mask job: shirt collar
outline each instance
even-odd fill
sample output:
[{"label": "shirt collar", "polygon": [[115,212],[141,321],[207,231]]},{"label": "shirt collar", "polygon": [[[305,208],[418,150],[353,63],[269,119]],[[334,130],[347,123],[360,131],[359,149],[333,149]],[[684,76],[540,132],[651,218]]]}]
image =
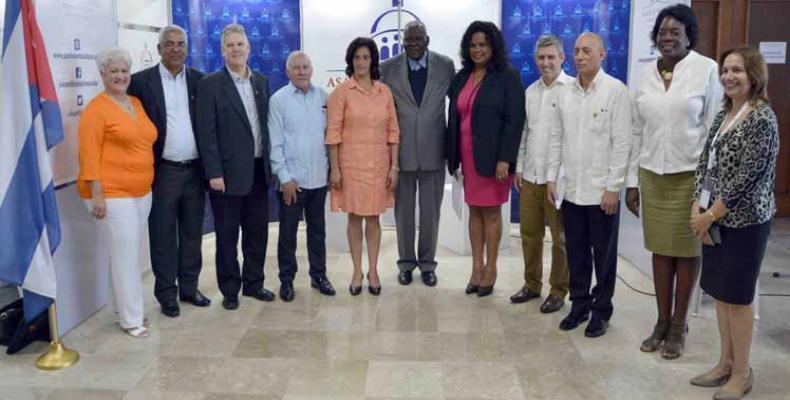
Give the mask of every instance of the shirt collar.
[{"label": "shirt collar", "polygon": [[172,80],[174,80],[182,78],[185,76],[185,71],[186,67],[184,65],[182,68],[180,72],[175,76],[174,77],[167,68],[160,62],[159,65],[159,69],[160,75],[168,78]]},{"label": "shirt collar", "polygon": [[251,71],[250,71],[248,66],[245,66],[245,70],[247,73],[247,78],[243,78],[238,74],[233,71],[226,65],[226,68],[234,82],[241,83],[248,80],[251,76]]},{"label": "shirt collar", "polygon": [[415,61],[407,56],[406,57],[408,61],[409,67],[411,71],[416,71],[422,68],[427,68],[427,59],[428,51],[426,50],[423,55],[420,59]]},{"label": "shirt collar", "polygon": [[[592,81],[588,90],[591,91],[595,90],[597,86],[606,74],[602,67],[601,67]],[[574,81],[575,87],[582,92],[586,92],[585,91],[581,84],[578,75]]]},{"label": "shirt collar", "polygon": [[547,89],[552,87],[558,84],[565,84],[574,79],[569,76],[561,69],[560,73],[554,81],[553,81],[551,85],[546,85],[544,80],[540,76],[539,80],[540,84],[543,89]]},{"label": "shirt collar", "polygon": [[289,87],[289,91],[293,93],[306,94],[312,93],[314,90],[314,85],[311,84],[307,92],[306,93],[297,87],[290,81],[289,81],[287,85]]},{"label": "shirt collar", "polygon": [[[364,91],[359,85],[354,76],[352,76],[347,80],[351,81],[349,89],[356,89],[362,92],[364,92]],[[373,84],[372,92],[377,92],[381,90],[381,85],[379,81],[377,80],[372,80]]]}]

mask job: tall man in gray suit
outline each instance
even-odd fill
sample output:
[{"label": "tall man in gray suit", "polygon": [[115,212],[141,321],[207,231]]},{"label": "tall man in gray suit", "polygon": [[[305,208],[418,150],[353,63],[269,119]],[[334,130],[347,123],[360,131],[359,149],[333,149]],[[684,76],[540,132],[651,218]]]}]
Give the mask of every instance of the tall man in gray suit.
[{"label": "tall man in gray suit", "polygon": [[[400,128],[399,179],[395,200],[395,212],[399,255],[398,266],[400,270],[398,280],[403,286],[411,283],[413,270],[419,266],[423,282],[430,287],[437,284],[435,255],[438,235],[438,229],[445,176],[445,164],[446,108],[445,97],[451,80],[455,73],[453,61],[445,56],[428,50],[429,39],[424,23],[413,21],[404,26],[404,44],[405,52],[381,64],[381,80],[390,87],[395,100]],[[416,195],[419,191],[419,240],[415,256],[415,221]]]}]

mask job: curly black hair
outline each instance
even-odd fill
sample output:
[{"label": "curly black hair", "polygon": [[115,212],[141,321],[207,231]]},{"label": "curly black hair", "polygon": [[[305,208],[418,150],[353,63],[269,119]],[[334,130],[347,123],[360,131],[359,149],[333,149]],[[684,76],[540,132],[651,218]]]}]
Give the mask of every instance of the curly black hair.
[{"label": "curly black hair", "polygon": [[657,44],[657,38],[660,26],[666,17],[671,17],[684,25],[687,38],[688,36],[689,42],[688,49],[693,49],[697,43],[699,28],[697,18],[691,7],[683,4],[678,4],[664,8],[661,10],[656,18],[650,37],[653,44],[655,47]]},{"label": "curly black hair", "polygon": [[492,58],[490,63],[496,70],[504,70],[509,64],[509,58],[503,35],[500,29],[494,23],[485,21],[474,21],[469,26],[462,37],[460,53],[464,70],[469,70],[473,68],[474,64],[471,59],[469,49],[472,37],[475,33],[482,32],[486,37],[487,42],[490,44],[492,51]]},{"label": "curly black hair", "polygon": [[358,37],[352,40],[347,49],[345,59],[347,66],[345,72],[348,77],[352,77],[354,73],[353,62],[354,55],[359,47],[367,47],[371,54],[370,75],[372,80],[380,80],[379,59],[379,52],[375,41],[366,37]]}]

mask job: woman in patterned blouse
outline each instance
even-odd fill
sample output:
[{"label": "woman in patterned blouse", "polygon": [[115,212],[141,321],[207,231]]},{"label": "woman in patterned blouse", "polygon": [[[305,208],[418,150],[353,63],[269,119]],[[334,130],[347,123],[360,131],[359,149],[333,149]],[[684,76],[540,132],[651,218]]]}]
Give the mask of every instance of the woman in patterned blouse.
[{"label": "woman in patterned blouse", "polygon": [[725,90],[724,107],[713,122],[696,171],[695,182],[695,199],[691,211],[691,228],[704,243],[701,288],[715,298],[721,346],[719,363],[710,371],[691,380],[692,385],[711,387],[723,386],[714,394],[714,399],[739,399],[751,390],[753,383],[753,374],[748,362],[753,330],[753,312],[751,304],[754,298],[756,284],[770,229],[770,222],[776,210],[773,191],[776,161],[779,148],[778,129],[776,116],[769,106],[767,95],[767,66],[761,54],[755,48],[743,47],[725,51],[720,58],[720,80]]}]

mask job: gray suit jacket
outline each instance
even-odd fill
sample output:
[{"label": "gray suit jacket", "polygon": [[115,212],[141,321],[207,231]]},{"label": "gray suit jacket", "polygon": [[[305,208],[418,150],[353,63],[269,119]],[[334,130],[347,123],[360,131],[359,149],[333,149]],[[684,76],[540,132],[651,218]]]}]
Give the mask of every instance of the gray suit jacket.
[{"label": "gray suit jacket", "polygon": [[453,60],[443,55],[428,50],[428,75],[422,102],[418,107],[413,95],[408,76],[408,61],[405,52],[381,64],[381,81],[389,86],[395,101],[400,130],[399,164],[401,171],[413,171],[422,170],[429,171],[440,170],[445,167],[445,139],[447,134],[446,113],[446,95],[451,81],[455,73]]}]

